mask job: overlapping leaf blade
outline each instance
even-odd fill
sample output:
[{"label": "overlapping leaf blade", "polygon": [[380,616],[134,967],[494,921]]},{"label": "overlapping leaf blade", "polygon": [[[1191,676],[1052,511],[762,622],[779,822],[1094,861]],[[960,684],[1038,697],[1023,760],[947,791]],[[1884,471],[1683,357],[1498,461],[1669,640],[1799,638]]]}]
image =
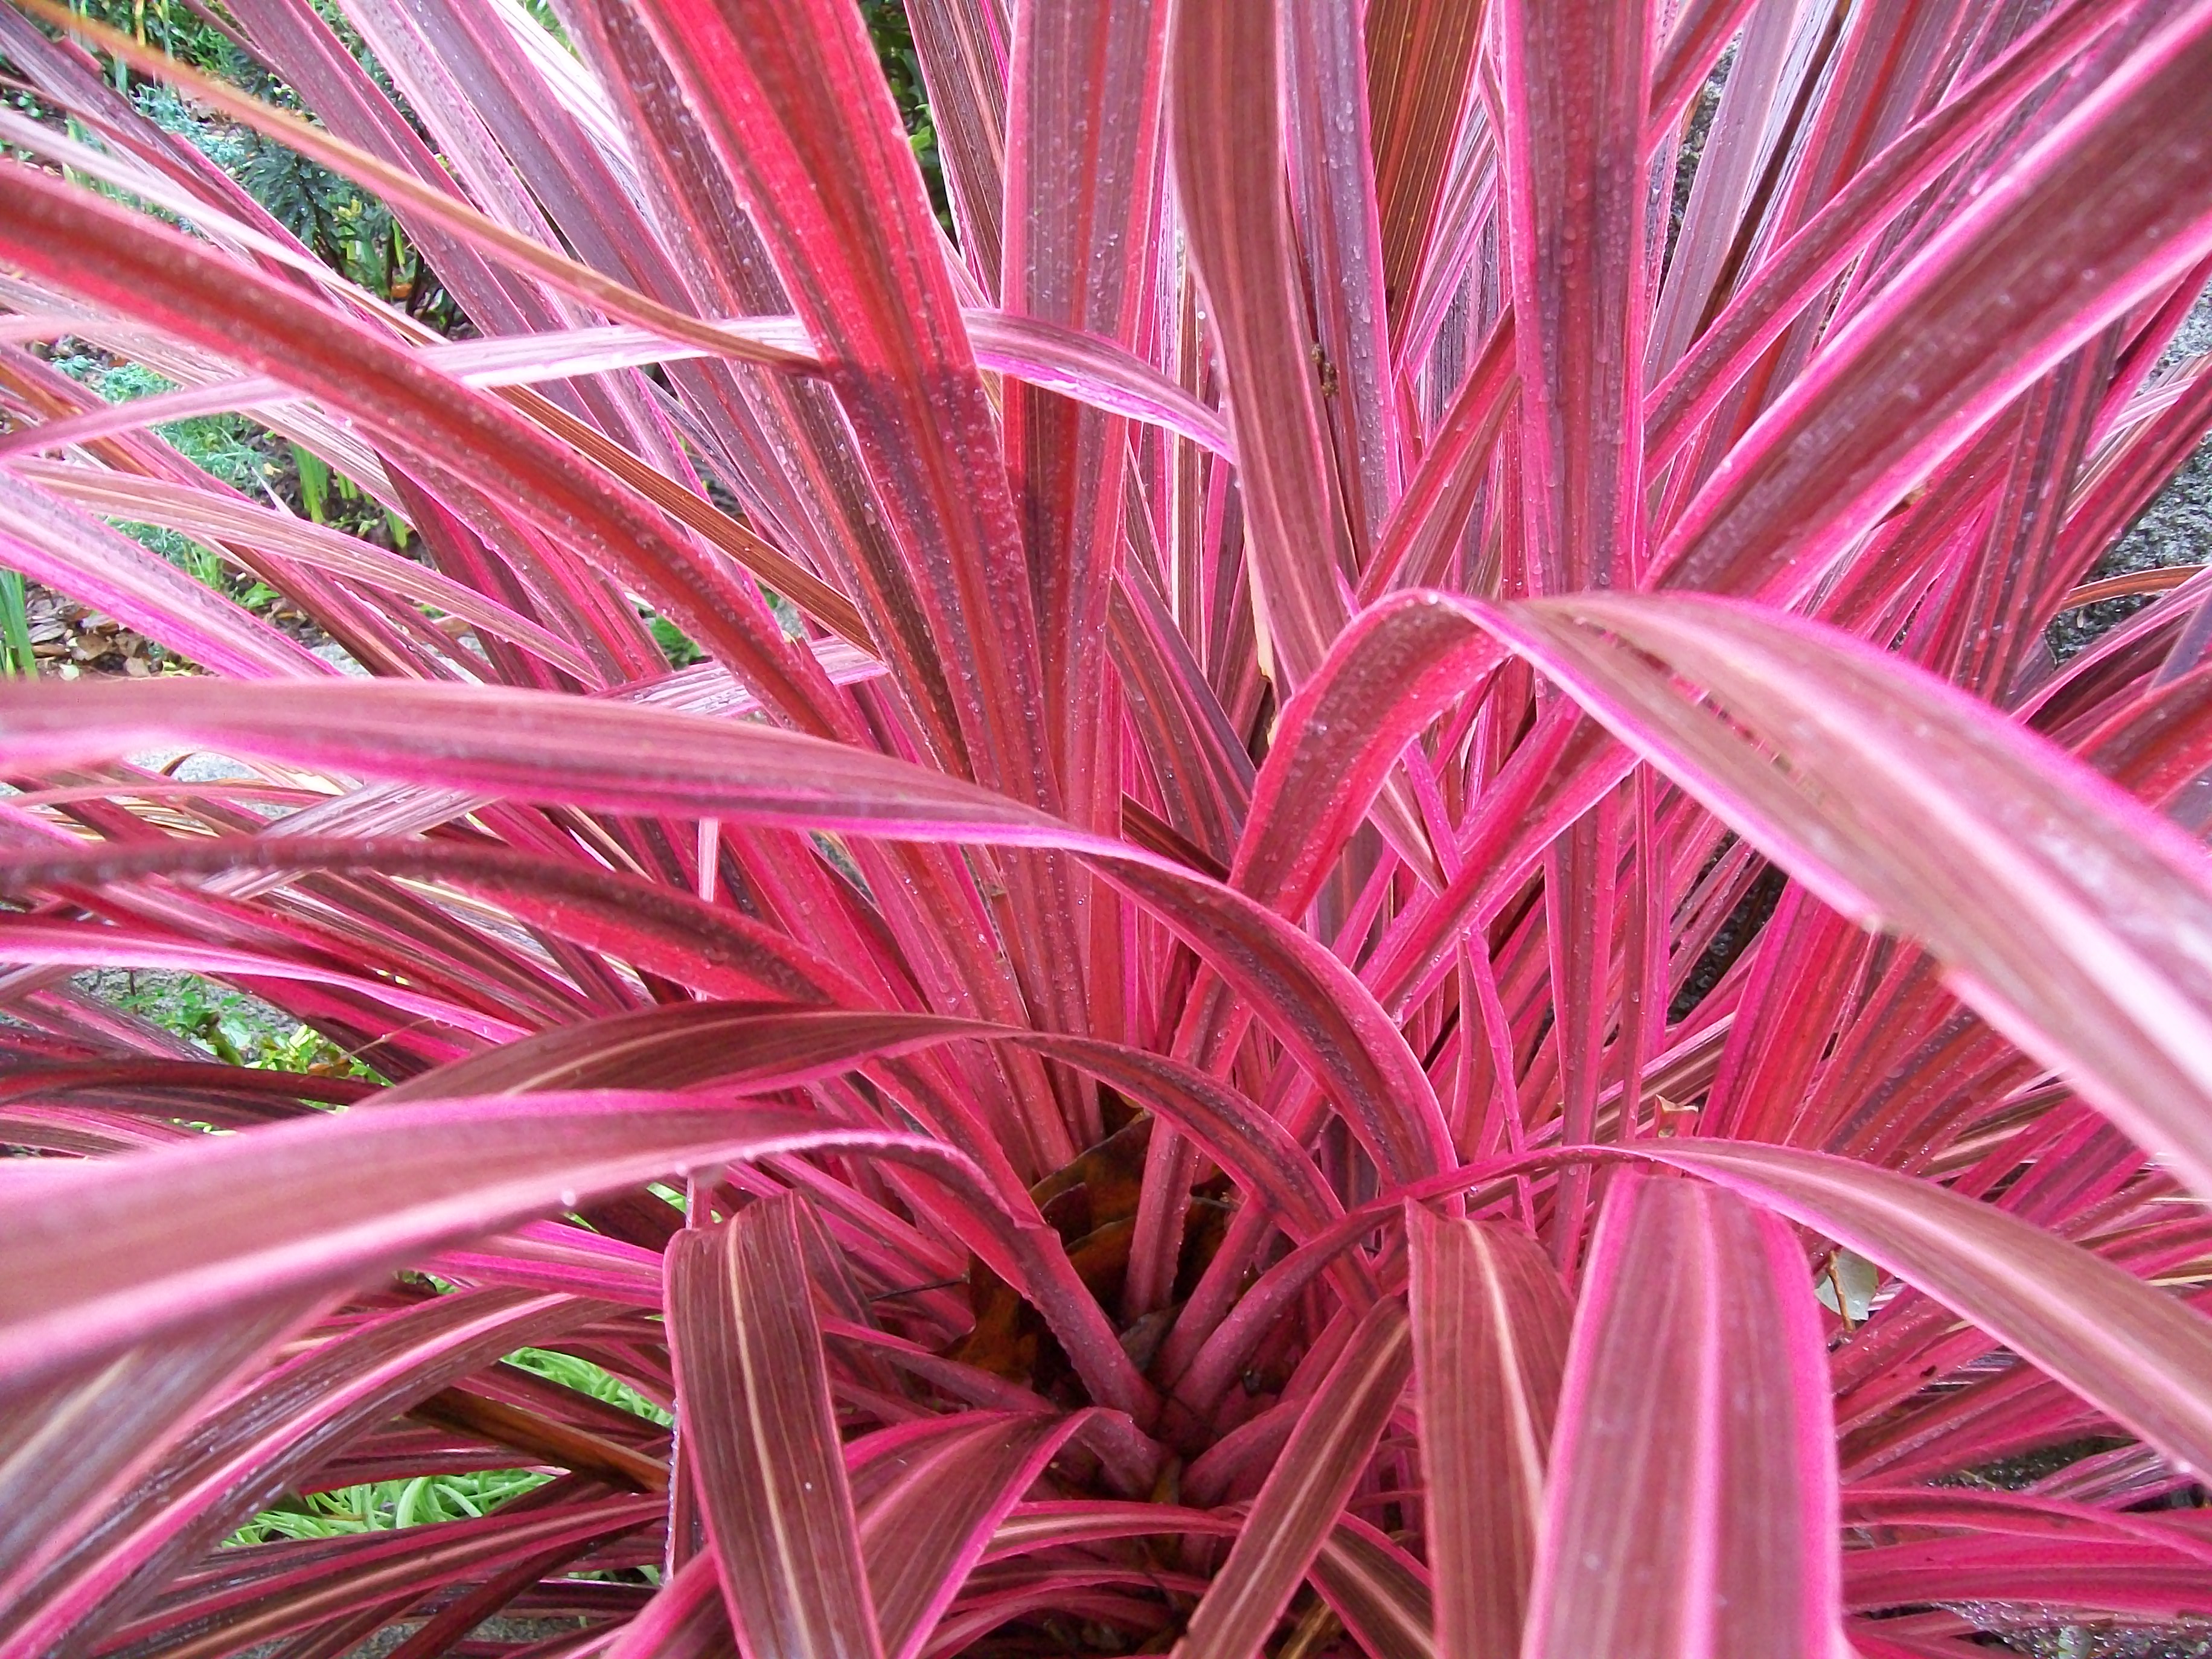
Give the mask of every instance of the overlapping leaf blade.
[{"label": "overlapping leaf blade", "polygon": [[1475,1656],[1518,1653],[1543,1507],[1546,1466],[1568,1339],[1571,1311],[1554,1267],[1534,1241],[1494,1224],[1437,1218],[1417,1206],[1407,1209],[1414,1342],[1425,1474],[1431,1499],[1431,1569],[1436,1579],[1439,1646],[1443,1653]]},{"label": "overlapping leaf blade", "polygon": [[668,1326],[710,1540],[720,1569],[725,1604],[748,1652],[879,1656],[883,1652],[799,1236],[794,1199],[752,1206],[720,1229],[684,1231],[669,1247]]},{"label": "overlapping leaf blade", "polygon": [[1585,1276],[1563,1388],[1523,1652],[1561,1656],[1596,1651],[1662,1656],[1759,1652],[1830,1655],[1841,1622],[1836,1474],[1824,1350],[1799,1249],[1787,1229],[1729,1197],[1678,1182],[1628,1176],[1611,1185]]},{"label": "overlapping leaf blade", "polygon": [[[126,629],[189,660],[151,686],[0,689],[0,1370],[9,1393],[0,1659],[99,1651],[340,1653],[396,1620],[427,1659],[495,1612],[564,1620],[554,1653],[1192,1651],[1964,1653],[1972,1627],[2200,1610],[2204,1547],[2180,1503],[2205,1465],[2206,890],[2202,580],[2083,577],[2202,432],[2206,1],[1549,7],[817,0],[247,0],[79,22],[49,0],[4,0],[0,238],[0,520],[29,592],[0,581],[0,629],[47,670]],[[1940,1483],[2089,1436],[2116,1442],[2015,1497]],[[2123,592],[2153,606],[2063,665],[2051,615]],[[210,416],[275,466],[213,477],[194,459]],[[467,1520],[455,1480],[508,1493]]]}]

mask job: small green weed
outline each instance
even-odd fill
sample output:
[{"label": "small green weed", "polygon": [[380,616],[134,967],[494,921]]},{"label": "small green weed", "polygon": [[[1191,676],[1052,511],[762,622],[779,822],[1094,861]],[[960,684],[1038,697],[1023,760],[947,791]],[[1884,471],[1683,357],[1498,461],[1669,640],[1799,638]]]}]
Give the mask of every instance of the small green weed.
[{"label": "small green weed", "polygon": [[120,987],[101,988],[115,1005],[189,1039],[226,1063],[250,1067],[300,1072],[319,1069],[340,1075],[380,1081],[378,1074],[308,1026],[291,1019],[265,1003],[193,974],[131,973]]},{"label": "small green weed", "polygon": [[[551,1477],[538,1470],[509,1469],[417,1477],[293,1495],[258,1515],[228,1538],[227,1547],[379,1531],[482,1516],[545,1483]],[[569,1354],[526,1347],[507,1356],[507,1363],[666,1426],[672,1421],[670,1413],[596,1364]]]},{"label": "small green weed", "polygon": [[548,1481],[549,1475],[532,1470],[506,1470],[418,1477],[410,1480],[376,1482],[294,1496],[259,1513],[226,1540],[227,1547],[291,1540],[325,1538],[481,1516]]},{"label": "small green weed", "polygon": [[668,1411],[595,1364],[557,1351],[526,1348],[507,1356],[507,1363],[665,1426],[673,1424],[673,1417]]}]

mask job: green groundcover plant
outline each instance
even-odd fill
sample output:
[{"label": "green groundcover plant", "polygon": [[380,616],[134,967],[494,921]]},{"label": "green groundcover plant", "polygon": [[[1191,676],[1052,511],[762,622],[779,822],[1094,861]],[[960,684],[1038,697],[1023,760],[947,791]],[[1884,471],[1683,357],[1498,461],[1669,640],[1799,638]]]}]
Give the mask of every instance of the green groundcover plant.
[{"label": "green groundcover plant", "polygon": [[[404,1654],[933,1659],[936,1655],[1964,1656],[1991,1641],[2212,1620],[2212,579],[2190,568],[2096,581],[2097,562],[2212,425],[2212,366],[2183,331],[2212,270],[2212,0],[908,0],[949,230],[853,0],[232,0],[188,8],[309,120],[40,0],[0,3],[0,562],[146,635],[191,672],[0,692],[0,1659],[334,1659],[389,1624]],[[188,137],[192,120],[254,136],[362,191],[471,326],[445,331],[331,267]],[[92,994],[91,969],[193,975],[272,1006],[337,1060],[241,1066]],[[211,414],[251,419],[375,507],[341,524],[196,467],[160,431]],[[2062,663],[2050,623],[2115,592],[2153,602]],[[63,349],[140,368],[167,388],[112,404],[54,366]],[[182,536],[244,579],[210,587],[138,537]],[[231,595],[253,586],[313,623],[286,632]]]}]

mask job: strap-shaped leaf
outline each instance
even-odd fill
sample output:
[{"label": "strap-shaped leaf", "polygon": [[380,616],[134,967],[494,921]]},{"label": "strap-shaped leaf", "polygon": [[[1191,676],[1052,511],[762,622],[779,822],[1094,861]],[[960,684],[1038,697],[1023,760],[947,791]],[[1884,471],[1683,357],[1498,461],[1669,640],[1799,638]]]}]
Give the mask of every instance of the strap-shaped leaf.
[{"label": "strap-shaped leaf", "polygon": [[1636,1154],[1690,1170],[1851,1248],[1947,1306],[2138,1432],[2179,1468],[2212,1470],[2212,1320],[2090,1251],[1998,1209],[1906,1176],[1831,1156],[1786,1147],[1687,1141],[1637,1147]]},{"label": "strap-shaped leaf", "polygon": [[605,701],[460,686],[377,682],[288,685],[278,696],[256,687],[181,678],[158,685],[0,688],[0,741],[15,760],[104,757],[173,732],[180,741],[237,744],[246,752],[539,799],[648,813],[679,812],[805,828],[1070,849],[1188,941],[1326,1088],[1385,1170],[1407,1180],[1439,1172],[1451,1155],[1434,1088],[1394,1021],[1334,952],[1262,905],[1177,863],[1072,830],[1062,821],[939,771],[751,723],[715,721]]},{"label": "strap-shaped leaf", "polygon": [[947,675],[954,729],[939,736],[943,763],[1019,799],[1050,809],[1059,799],[1042,726],[1028,718],[1043,692],[1034,607],[998,433],[937,239],[921,178],[858,10],[844,0],[654,0],[638,7],[707,145],[733,183],[796,313],[818,349],[876,491],[876,509],[919,598]]},{"label": "strap-shaped leaf", "polygon": [[1398,1404],[1413,1366],[1410,1324],[1402,1302],[1376,1303],[1354,1328],[1340,1356],[1308,1402],[1263,1485],[1225,1562],[1191,1616],[1186,1637],[1176,1650],[1179,1659],[1242,1659],[1261,1650],[1319,1552]]},{"label": "strap-shaped leaf", "polygon": [[[1315,672],[1286,706],[1254,787],[1251,807],[1232,869],[1232,883],[1287,915],[1301,915],[1367,813],[1406,746],[1447,706],[1476,684],[1499,658],[1498,649],[1467,609],[1428,592],[1391,596],[1364,611],[1336,640]],[[1425,839],[1415,850],[1424,866],[1430,854]]]},{"label": "strap-shaped leaf", "polygon": [[1193,261],[1206,298],[1206,325],[1221,363],[1240,466],[1238,484],[1251,525],[1252,597],[1286,690],[1312,673],[1349,614],[1341,585],[1356,567],[1322,409],[1299,260],[1285,197],[1280,100],[1282,70],[1278,6],[1265,0],[1193,0],[1176,8],[1170,58],[1170,123],[1175,179]]},{"label": "strap-shaped leaf", "polygon": [[297,1304],[275,1306],[208,1338],[159,1340],[128,1349],[89,1374],[65,1375],[41,1389],[8,1392],[0,1421],[0,1613],[10,1613],[17,1595],[99,1520],[103,1508],[155,1462],[227,1381],[244,1372],[309,1310]]},{"label": "strap-shaped leaf", "polygon": [[[1789,596],[1808,592],[1827,563],[2023,388],[2108,322],[2176,279],[2212,246],[2212,177],[2205,171],[2203,134],[2212,123],[2212,3],[2188,5],[2045,138],[1939,232],[1900,276],[1855,316],[1746,435],[1673,527],[1656,563],[1668,586]],[[2051,257],[2060,247],[2095,250],[2094,258]]]},{"label": "strap-shaped leaf", "polygon": [[[339,1287],[426,1251],[644,1183],[679,1168],[839,1145],[915,1159],[957,1181],[970,1166],[945,1146],[918,1136],[835,1127],[807,1114],[611,1093],[416,1105],[283,1123],[247,1134],[197,1140],[127,1158],[25,1170],[0,1186],[0,1230],[8,1238],[9,1273],[0,1278],[0,1381],[45,1376],[149,1338],[312,1290]],[[290,1194],[283,1206],[267,1202],[272,1190]]]},{"label": "strap-shaped leaf", "polygon": [[284,1545],[259,1546],[268,1569],[258,1580],[234,1558],[225,1574],[204,1576],[117,1632],[119,1645],[145,1644],[149,1650],[210,1659],[388,1602],[398,1611],[428,1595],[465,1586],[550,1553],[564,1560],[584,1547],[655,1525],[663,1507],[656,1499],[622,1497],[528,1507],[528,1512],[360,1534],[319,1541],[310,1552],[288,1551]]},{"label": "strap-shaped leaf", "polygon": [[[466,619],[580,675],[592,672],[584,655],[556,635],[464,584],[353,536],[232,496],[111,470],[18,459],[9,470],[57,495],[118,518],[276,551],[302,564],[378,586]],[[0,501],[10,491],[8,479],[0,474]],[[82,574],[72,571],[70,580],[82,584]]]},{"label": "strap-shaped leaf", "polygon": [[665,1582],[647,1607],[626,1625],[606,1650],[607,1659],[711,1659],[727,1651],[731,1634],[719,1592],[719,1571],[712,1554],[696,1554]]},{"label": "strap-shaped leaf", "polygon": [[[1665,460],[1735,386],[1757,353],[1771,344],[1817,292],[1844,270],[1873,234],[1931,180],[1963,155],[2061,65],[2113,23],[2112,9],[2093,0],[2073,0],[2054,8],[2010,49],[1869,160],[1813,218],[1763,261],[1648,397],[1647,464]],[[1699,9],[1719,10],[1719,0],[1708,0]]]},{"label": "strap-shaped leaf", "polygon": [[830,1659],[884,1659],[799,1234],[795,1196],[756,1202],[720,1228],[681,1232],[667,1252],[667,1321],[690,1457],[698,1472],[700,1499],[730,1616],[747,1654]]},{"label": "strap-shaped leaf", "polygon": [[[1143,325],[1144,271],[1138,258],[1159,199],[1166,26],[1170,9],[1164,0],[1135,0],[1099,9],[1066,2],[1013,7],[1015,35],[1007,114],[1006,257],[1000,288],[1007,314],[1048,323],[1080,338],[1135,341]],[[1101,738],[1097,704],[1107,669],[1106,640],[1126,495],[1126,428],[1018,382],[1005,389],[1006,444],[1038,608],[1045,687],[1070,808],[1096,799],[1091,774],[1112,757]]]},{"label": "strap-shaped leaf", "polygon": [[579,465],[574,450],[497,398],[432,371],[390,338],[307,298],[295,286],[216,257],[201,245],[21,164],[0,167],[0,252],[25,270],[68,282],[75,293],[128,310],[180,338],[269,375],[349,415],[391,455],[434,477],[465,482],[610,571],[623,571],[775,707],[819,731],[830,728],[820,705],[827,689],[810,653],[791,652],[764,605],[740,598],[726,574],[674,534],[645,497],[603,471]]},{"label": "strap-shaped leaf", "polygon": [[[1896,927],[1923,944],[1960,995],[2029,1053],[2061,1069],[2128,1133],[2167,1156],[2199,1192],[2212,1193],[2212,965],[2201,942],[2212,937],[2212,887],[2197,848],[2077,762],[1929,675],[1830,629],[1737,605],[1686,598],[1630,599],[1594,597],[1518,611],[1501,623],[1597,717],[1835,908],[1864,924]],[[1668,669],[1705,690],[1719,711],[1694,705]]]},{"label": "strap-shaped leaf", "polygon": [[889,1659],[914,1659],[1005,1519],[1083,1420],[1082,1415],[989,1413],[929,1420],[889,1430],[854,1449],[853,1486],[858,1508],[860,1540]]},{"label": "strap-shaped leaf", "polygon": [[1186,1063],[1128,1046],[935,1016],[890,1012],[774,1008],[690,1001],[574,1025],[527,1037],[423,1075],[394,1091],[395,1100],[617,1086],[690,1087],[709,1080],[762,1093],[845,1071],[863,1062],[961,1038],[1012,1043],[1087,1072],[1187,1134],[1244,1190],[1249,1203],[1277,1210],[1291,1234],[1303,1241],[1335,1221],[1342,1209],[1309,1155],[1279,1124],[1234,1088]]},{"label": "strap-shaped leaf", "polygon": [[1751,1654],[1830,1659],[1840,1623],[1837,1480],[1826,1358],[1803,1253],[1787,1226],[1706,1187],[1633,1175],[1613,1179],[1591,1249],[1566,1364],[1523,1654],[1530,1659],[1566,1659],[1601,1653],[1622,1659],[1718,1659]]},{"label": "strap-shaped leaf", "polygon": [[1506,245],[1522,389],[1528,564],[1540,592],[1629,584],[1641,564],[1643,342],[1646,319],[1644,207],[1650,192],[1644,147],[1651,7],[1639,0],[1588,0],[1572,6],[1501,0],[1498,25],[1504,100],[1500,139],[1505,179]]},{"label": "strap-shaped leaf", "polygon": [[1433,1659],[1438,1650],[1434,1636],[1433,1599],[1425,1571],[1404,1550],[1356,1517],[1346,1516],[1316,1555],[1310,1577],[1316,1589],[1374,1659]]},{"label": "strap-shaped leaf", "polygon": [[[25,1602],[10,1608],[0,1654],[15,1659],[46,1652],[65,1632],[89,1638],[122,1620],[260,1507],[297,1484],[354,1437],[520,1346],[553,1340],[605,1310],[571,1297],[495,1290],[457,1292],[362,1321],[263,1376],[202,1419],[116,1502],[31,1585]],[[171,1339],[173,1346],[218,1352],[226,1340],[209,1332],[210,1320]],[[232,1329],[249,1329],[260,1316],[258,1309],[224,1322]]]},{"label": "strap-shaped leaf", "polygon": [[1509,1659],[1518,1653],[1544,1501],[1545,1472],[1572,1314],[1555,1267],[1532,1238],[1498,1224],[1438,1218],[1418,1205],[1406,1208],[1423,1470],[1429,1493],[1430,1565],[1435,1578],[1439,1648],[1455,1659]]},{"label": "strap-shaped leaf", "polygon": [[1472,99],[1474,70],[1486,5],[1460,0],[1376,0],[1366,8],[1365,41],[1376,198],[1392,331],[1396,336],[1415,293],[1420,263],[1432,238],[1455,143]]}]

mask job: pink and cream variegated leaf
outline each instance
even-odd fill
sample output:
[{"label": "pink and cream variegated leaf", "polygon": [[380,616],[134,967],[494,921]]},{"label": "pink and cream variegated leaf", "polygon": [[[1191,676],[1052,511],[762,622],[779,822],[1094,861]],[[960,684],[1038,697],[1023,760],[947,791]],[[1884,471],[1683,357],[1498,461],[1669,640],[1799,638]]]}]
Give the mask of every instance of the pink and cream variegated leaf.
[{"label": "pink and cream variegated leaf", "polygon": [[884,1653],[830,1390],[826,1363],[799,1238],[795,1197],[753,1206],[719,1229],[681,1231],[669,1249],[667,1322],[679,1393],[692,1433],[687,1448],[730,1619],[750,1654],[795,1652],[872,1658]]},{"label": "pink and cream variegated leaf", "polygon": [[0,468],[0,550],[14,569],[71,588],[169,647],[223,672],[250,678],[297,678],[327,674],[329,668],[291,641],[202,586],[178,568],[125,537],[70,507],[53,492]]},{"label": "pink and cream variegated leaf", "polygon": [[1079,1416],[987,1414],[975,1421],[958,1417],[889,1429],[853,1448],[853,1479],[860,1540],[888,1659],[914,1659],[1005,1519],[1083,1421]]},{"label": "pink and cream variegated leaf", "polygon": [[23,166],[0,167],[0,257],[34,269],[52,260],[60,274],[99,270],[105,279],[94,295],[161,320],[170,331],[326,401],[435,477],[471,473],[467,481],[555,535],[573,539],[656,594],[772,706],[804,723],[811,664],[790,653],[758,599],[742,594],[675,536],[642,495],[603,472],[578,466],[574,453],[513,409],[424,368],[413,355],[362,325],[349,323],[272,278],[226,266],[173,232],[158,229]]},{"label": "pink and cream variegated leaf", "polygon": [[916,586],[939,652],[954,670],[950,684],[960,751],[946,761],[1016,798],[1050,809],[1059,794],[1038,730],[1020,717],[1042,692],[1036,628],[1000,445],[950,278],[935,253],[922,184],[854,7],[829,0],[753,4],[748,0],[657,0],[643,10],[702,136],[735,185],[800,320],[817,345],[873,483],[886,528]]},{"label": "pink and cream variegated leaf", "polygon": [[15,1607],[21,1593],[99,1521],[101,1511],[191,1426],[192,1419],[294,1327],[307,1322],[310,1310],[297,1304],[268,1309],[258,1318],[240,1320],[214,1334],[147,1343],[123,1351],[91,1375],[66,1374],[40,1389],[8,1391],[8,1430],[0,1440],[0,1498],[8,1522],[0,1534],[0,1608]]},{"label": "pink and cream variegated leaf", "polygon": [[[1790,599],[1808,592],[1850,543],[2019,392],[2105,325],[2174,280],[2212,250],[2212,191],[2205,186],[2203,132],[2212,112],[2212,6],[2184,7],[2024,158],[1954,220],[1834,338],[1733,450],[1656,550],[1655,573],[1667,586]],[[2094,258],[2050,257],[2059,247],[2097,250]]]},{"label": "pink and cream variegated leaf", "polygon": [[588,716],[570,699],[422,685],[344,686],[309,720],[301,687],[252,709],[247,688],[202,682],[133,700],[129,687],[99,688],[112,722],[97,729],[84,720],[90,697],[58,704],[35,688],[0,692],[0,733],[21,753],[55,760],[101,755],[167,733],[312,764],[365,765],[453,787],[626,810],[690,810],[790,828],[836,829],[917,839],[947,836],[1006,846],[1070,849],[1191,942],[1304,1063],[1328,1082],[1351,1121],[1390,1170],[1410,1176],[1437,1173],[1449,1155],[1432,1086],[1389,1018],[1335,956],[1259,903],[1176,862],[1069,829],[1062,821],[957,778],[884,757],[756,725],[718,723],[604,702],[590,704]]},{"label": "pink and cream variegated leaf", "polygon": [[1538,592],[1632,585],[1639,574],[1643,483],[1641,341],[1646,321],[1644,205],[1650,193],[1644,164],[1651,8],[1636,0],[1601,0],[1573,8],[1499,0],[1498,71],[1504,91],[1500,143],[1505,175],[1510,282],[1522,392],[1530,580]]},{"label": "pink and cream variegated leaf", "polygon": [[1235,1544],[1190,1619],[1188,1632],[1176,1650],[1185,1659],[1218,1659],[1251,1652],[1267,1640],[1329,1534],[1334,1515],[1349,1496],[1399,1405],[1414,1364],[1411,1326],[1401,1302],[1377,1302],[1348,1334],[1337,1362],[1298,1411],[1297,1421],[1262,1485]]},{"label": "pink and cream variegated leaf", "polygon": [[[7,1216],[12,1273],[0,1303],[0,1372],[12,1385],[123,1351],[132,1341],[198,1325],[301,1291],[345,1286],[421,1252],[538,1215],[550,1214],[686,1168],[842,1143],[911,1157],[933,1171],[957,1180],[966,1166],[951,1149],[917,1135],[836,1127],[785,1109],[740,1109],[617,1092],[568,1095],[565,1115],[545,1097],[440,1103],[275,1126],[259,1133],[166,1148],[129,1164],[11,1171],[0,1202]],[[270,1189],[315,1199],[273,1211],[264,1200]],[[434,1172],[420,1154],[433,1139],[441,1149]]]},{"label": "pink and cream variegated leaf", "polygon": [[[1827,902],[1866,924],[1896,927],[1926,943],[1960,993],[2028,1051],[2065,1070],[2123,1128],[2166,1154],[2199,1192],[2212,1192],[2212,984],[2202,944],[2212,936],[2212,895],[2198,848],[2079,763],[1948,687],[1842,635],[1734,603],[1677,599],[1572,600],[1527,611],[1526,643],[1602,720],[1779,860]],[[1711,701],[1695,703],[1670,669]]]},{"label": "pink and cream variegated leaf", "polygon": [[1336,488],[1311,353],[1316,349],[1298,283],[1297,256],[1284,188],[1279,6],[1233,0],[1205,0],[1176,7],[1170,62],[1170,128],[1176,182],[1192,260],[1209,304],[1208,324],[1227,384],[1228,413],[1240,460],[1239,485],[1251,524],[1254,597],[1278,672],[1292,688],[1312,673],[1349,615],[1344,585],[1358,568],[1340,491]]},{"label": "pink and cream variegated leaf", "polygon": [[522,1343],[553,1340],[606,1310],[570,1297],[494,1290],[434,1299],[352,1322],[280,1364],[232,1397],[233,1410],[205,1415],[127,1491],[83,1516],[90,1523],[81,1540],[57,1556],[11,1609],[8,1659],[40,1653],[66,1632],[107,1627],[131,1613],[167,1576],[198,1557],[261,1504],[308,1480],[332,1451]]},{"label": "pink and cream variegated leaf", "polygon": [[1689,1183],[1624,1172],[1610,1185],[1584,1275],[1565,1364],[1522,1650],[1534,1656],[1602,1652],[1673,1656],[1753,1652],[1831,1656],[1838,1652],[1841,1611],[1837,1480],[1825,1350],[1803,1254],[1787,1228],[1735,1198]]},{"label": "pink and cream variegated leaf", "polygon": [[714,1556],[702,1553],[670,1577],[646,1607],[624,1626],[606,1650],[610,1659],[702,1659],[727,1652],[732,1634],[720,1597],[719,1573]]},{"label": "pink and cream variegated leaf", "polygon": [[1424,1472],[1431,1496],[1431,1567],[1435,1580],[1439,1648],[1446,1654],[1503,1657],[1518,1653],[1545,1501],[1546,1470],[1572,1314],[1557,1270],[1534,1240],[1495,1224],[1437,1218],[1419,1206],[1406,1210]]},{"label": "pink and cream variegated leaf", "polygon": [[2212,405],[2212,0],[0,0],[0,1659],[992,1659],[1905,1656],[2197,1639],[2212,1550],[2212,586],[2191,549]]},{"label": "pink and cream variegated leaf", "polygon": [[2094,1253],[1999,1211],[1906,1176],[1818,1153],[1748,1144],[1686,1144],[1649,1148],[1640,1154],[1691,1170],[1850,1247],[1935,1297],[2136,1430],[2179,1468],[2201,1470],[2212,1455],[2211,1322],[2185,1304],[2144,1283]]}]

